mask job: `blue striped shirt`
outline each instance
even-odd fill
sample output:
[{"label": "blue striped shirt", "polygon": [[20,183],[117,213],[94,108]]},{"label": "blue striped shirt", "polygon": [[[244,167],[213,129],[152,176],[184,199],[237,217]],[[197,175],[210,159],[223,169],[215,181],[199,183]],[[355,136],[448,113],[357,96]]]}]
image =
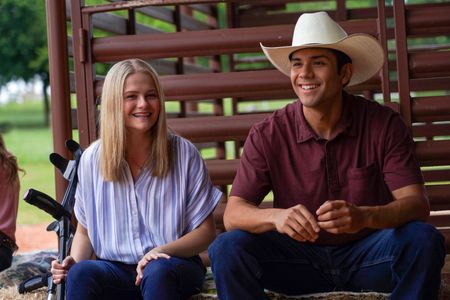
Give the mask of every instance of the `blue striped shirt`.
[{"label": "blue striped shirt", "polygon": [[130,264],[135,264],[151,249],[178,239],[182,236],[196,228],[210,215],[219,201],[222,193],[212,185],[203,160],[195,146],[188,141],[176,135],[170,135],[170,142],[172,146],[173,160],[172,168],[164,178],[152,177],[150,168],[144,168],[134,183],[130,168],[124,168],[123,173],[124,180],[117,182],[106,181],[102,178],[99,165],[100,151],[100,144],[98,140],[83,152],[78,171],[79,182],[76,193],[75,214],[81,225],[87,229],[88,235],[97,257],[108,260],[118,261]]}]

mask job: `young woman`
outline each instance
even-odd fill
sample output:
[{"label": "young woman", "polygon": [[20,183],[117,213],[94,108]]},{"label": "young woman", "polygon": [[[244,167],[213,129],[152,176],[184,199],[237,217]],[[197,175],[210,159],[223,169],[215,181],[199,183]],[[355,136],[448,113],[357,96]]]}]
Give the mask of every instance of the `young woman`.
[{"label": "young woman", "polygon": [[13,253],[18,249],[15,241],[16,221],[17,217],[18,203],[20,186],[18,174],[19,169],[16,158],[10,153],[7,150],[4,143],[3,137],[0,135],[0,206],[0,271],[7,269],[11,265]]},{"label": "young woman", "polygon": [[198,255],[201,251],[205,250],[215,236],[215,230],[212,213],[221,196],[221,192],[212,186],[203,161],[195,147],[188,141],[167,131],[163,92],[156,73],[146,62],[136,59],[130,59],[115,64],[107,74],[103,86],[100,121],[100,138],[84,151],[78,171],[79,181],[76,194],[75,213],[78,223],[70,255],[60,265],[56,260],[51,264],[54,282],[67,281],[67,299],[186,299],[200,291],[204,279],[205,269]]}]

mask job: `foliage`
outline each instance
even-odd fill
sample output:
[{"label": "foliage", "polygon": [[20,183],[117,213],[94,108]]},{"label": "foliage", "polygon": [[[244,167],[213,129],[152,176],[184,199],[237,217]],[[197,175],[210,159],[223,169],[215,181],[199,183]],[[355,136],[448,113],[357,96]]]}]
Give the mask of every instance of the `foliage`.
[{"label": "foliage", "polygon": [[23,79],[27,81],[38,74],[43,80],[47,80],[48,76],[48,57],[46,33],[45,8],[45,1],[41,0],[32,1],[24,0],[1,0],[0,5],[0,49],[2,60],[0,68],[0,86],[12,80]]}]

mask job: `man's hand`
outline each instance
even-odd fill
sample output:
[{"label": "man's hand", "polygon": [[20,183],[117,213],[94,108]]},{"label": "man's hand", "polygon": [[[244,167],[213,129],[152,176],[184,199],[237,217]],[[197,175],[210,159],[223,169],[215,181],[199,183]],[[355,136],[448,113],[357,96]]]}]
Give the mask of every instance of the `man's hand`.
[{"label": "man's hand", "polygon": [[303,242],[307,241],[314,242],[318,237],[318,233],[320,229],[313,215],[302,205],[297,205],[290,208],[277,211],[274,216],[274,224],[278,232],[285,234],[298,241]]},{"label": "man's hand", "polygon": [[161,258],[169,259],[171,257],[170,256],[163,252],[161,248],[157,247],[158,248],[153,248],[152,250],[145,254],[143,258],[139,261],[136,269],[137,273],[135,284],[136,285],[138,286],[141,282],[143,275],[143,271],[146,266],[150,261],[155,260]]},{"label": "man's hand", "polygon": [[336,234],[345,233],[356,233],[366,227],[366,214],[364,210],[344,200],[333,200],[331,201],[327,201],[319,207],[316,213],[318,217],[318,224],[320,227],[328,232]]}]

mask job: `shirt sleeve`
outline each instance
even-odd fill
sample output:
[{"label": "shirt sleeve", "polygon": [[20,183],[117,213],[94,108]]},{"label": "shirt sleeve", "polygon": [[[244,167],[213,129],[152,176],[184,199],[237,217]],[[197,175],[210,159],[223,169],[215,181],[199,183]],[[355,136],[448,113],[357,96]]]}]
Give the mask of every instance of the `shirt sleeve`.
[{"label": "shirt sleeve", "polygon": [[192,144],[188,143],[190,149],[188,166],[187,187],[187,204],[185,218],[186,227],[185,232],[189,232],[196,228],[211,214],[220,200],[222,192],[213,186],[205,165],[205,164],[198,151]]},{"label": "shirt sleeve", "polygon": [[19,194],[20,186],[19,179],[12,183],[9,182],[5,179],[7,178],[6,171],[4,167],[0,166],[0,192],[2,196],[0,203],[0,231],[7,235],[12,239],[15,240],[16,223],[18,210],[19,200]]},{"label": "shirt sleeve", "polygon": [[271,189],[272,183],[271,183],[269,166],[266,157],[265,158],[262,138],[256,128],[252,128],[245,142],[243,152],[235,179],[234,179],[230,196],[236,196],[255,203],[258,206]]},{"label": "shirt sleeve", "polygon": [[389,121],[389,125],[387,128],[385,143],[383,166],[384,179],[390,190],[393,191],[412,184],[423,184],[424,180],[418,163],[416,159],[414,151],[415,149],[413,140],[409,129],[399,115],[395,114]]},{"label": "shirt sleeve", "polygon": [[88,147],[83,153],[80,159],[77,172],[78,180],[75,196],[75,200],[74,211],[77,221],[85,228],[87,228],[86,213],[86,202],[88,198],[88,188],[91,187],[92,189],[92,183],[91,178],[92,174],[90,172],[91,168],[90,164],[92,159],[92,149]]}]

